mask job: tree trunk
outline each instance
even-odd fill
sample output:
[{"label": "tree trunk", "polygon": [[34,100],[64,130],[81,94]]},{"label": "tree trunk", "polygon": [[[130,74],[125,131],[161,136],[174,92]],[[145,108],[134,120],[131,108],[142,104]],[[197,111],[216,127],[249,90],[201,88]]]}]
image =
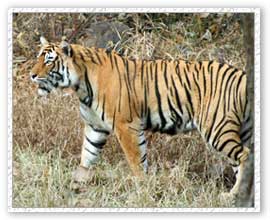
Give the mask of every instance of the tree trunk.
[{"label": "tree trunk", "polygon": [[[241,28],[242,26],[244,44],[246,49],[246,61],[247,63],[246,67],[247,79],[247,85],[248,97],[251,108],[251,115],[253,127],[254,132],[254,13],[242,13],[241,16]],[[245,169],[243,174],[243,178],[240,185],[239,193],[236,198],[236,203],[235,203],[237,207],[254,207],[254,134],[250,141],[249,146],[250,150],[250,155],[245,165],[246,169]]]}]

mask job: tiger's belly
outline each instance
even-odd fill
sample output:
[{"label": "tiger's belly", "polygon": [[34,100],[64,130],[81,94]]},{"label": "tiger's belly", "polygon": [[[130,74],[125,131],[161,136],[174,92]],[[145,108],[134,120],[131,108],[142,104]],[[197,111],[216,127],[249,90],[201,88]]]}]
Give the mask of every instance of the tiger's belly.
[{"label": "tiger's belly", "polygon": [[159,115],[155,114],[153,114],[150,119],[143,119],[143,129],[146,130],[150,130],[153,132],[157,132],[164,133],[168,134],[173,135],[183,132],[187,132],[196,129],[196,125],[191,120],[183,118],[181,120],[172,118],[168,114],[165,118],[165,121],[161,122]]}]

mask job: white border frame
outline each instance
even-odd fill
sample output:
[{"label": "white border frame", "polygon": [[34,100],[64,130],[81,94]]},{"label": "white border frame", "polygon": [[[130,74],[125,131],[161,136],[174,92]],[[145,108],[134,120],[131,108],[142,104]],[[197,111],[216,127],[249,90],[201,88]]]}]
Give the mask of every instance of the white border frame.
[{"label": "white border frame", "polygon": [[[8,43],[7,41],[8,49],[8,211],[11,212],[259,212],[260,210],[260,8],[10,8],[8,12]],[[255,204],[253,208],[13,208],[12,205],[12,148],[12,80],[12,53],[13,49],[12,34],[12,19],[13,13],[42,13],[40,12],[57,13],[66,13],[70,12],[75,13],[93,13],[106,12],[117,13],[121,12],[138,13],[156,12],[161,13],[175,13],[180,12],[187,13],[210,12],[254,13],[254,52],[255,60],[254,95],[254,109],[255,107],[254,116],[254,146],[255,182]]]}]

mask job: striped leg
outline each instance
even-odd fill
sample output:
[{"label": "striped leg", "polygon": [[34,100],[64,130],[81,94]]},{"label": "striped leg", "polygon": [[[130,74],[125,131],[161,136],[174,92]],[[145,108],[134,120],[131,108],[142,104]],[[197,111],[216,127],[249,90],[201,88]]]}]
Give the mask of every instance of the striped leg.
[{"label": "striped leg", "polygon": [[141,131],[138,136],[139,140],[139,145],[138,143],[140,150],[141,154],[141,158],[140,162],[143,166],[143,169],[146,174],[148,167],[147,154],[146,150],[147,152],[147,142],[145,138],[144,132],[142,131]]},{"label": "striped leg", "polygon": [[89,174],[88,170],[90,166],[96,163],[98,159],[99,155],[102,150],[102,149],[106,142],[107,137],[109,134],[109,132],[105,130],[99,129],[97,129],[89,125],[85,125],[84,140],[82,147],[81,158],[80,167],[74,172],[73,177],[74,180],[79,182],[86,181],[88,178]]},{"label": "striped leg", "polygon": [[98,160],[98,157],[102,149],[106,142],[107,137],[109,133],[108,131],[103,130],[99,129],[95,129],[94,127],[87,125],[85,126],[84,141],[82,146],[81,161],[80,165],[84,167],[88,168]]},{"label": "striped leg", "polygon": [[237,194],[239,190],[240,184],[243,176],[243,172],[245,167],[244,166],[250,151],[247,147],[243,147],[243,151],[240,154],[238,158],[239,164],[237,167],[233,167],[233,169],[236,175],[236,182],[233,187],[230,191],[230,194],[233,195]]},{"label": "striped leg", "polygon": [[245,162],[247,158],[249,153],[249,149],[243,145],[239,135],[240,127],[237,122],[230,120],[226,121],[226,119],[217,130],[217,132],[213,134],[210,138],[210,141],[212,141],[212,146],[217,150],[224,153],[225,154],[232,160],[235,165],[233,169],[236,175],[236,182],[230,192],[230,196],[233,196],[238,193],[238,191],[242,177]]}]

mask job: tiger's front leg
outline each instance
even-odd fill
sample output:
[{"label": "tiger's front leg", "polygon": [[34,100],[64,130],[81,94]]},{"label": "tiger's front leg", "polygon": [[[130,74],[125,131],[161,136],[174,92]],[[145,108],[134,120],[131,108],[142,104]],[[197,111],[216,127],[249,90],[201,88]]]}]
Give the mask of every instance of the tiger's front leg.
[{"label": "tiger's front leg", "polygon": [[106,142],[109,132],[105,130],[101,129],[94,128],[94,126],[88,125],[86,123],[84,131],[84,139],[81,152],[81,159],[80,166],[74,171],[73,176],[73,180],[77,181],[78,182],[83,182],[87,181],[90,177],[90,174],[89,169],[92,165],[96,163],[102,150],[102,149]]}]

